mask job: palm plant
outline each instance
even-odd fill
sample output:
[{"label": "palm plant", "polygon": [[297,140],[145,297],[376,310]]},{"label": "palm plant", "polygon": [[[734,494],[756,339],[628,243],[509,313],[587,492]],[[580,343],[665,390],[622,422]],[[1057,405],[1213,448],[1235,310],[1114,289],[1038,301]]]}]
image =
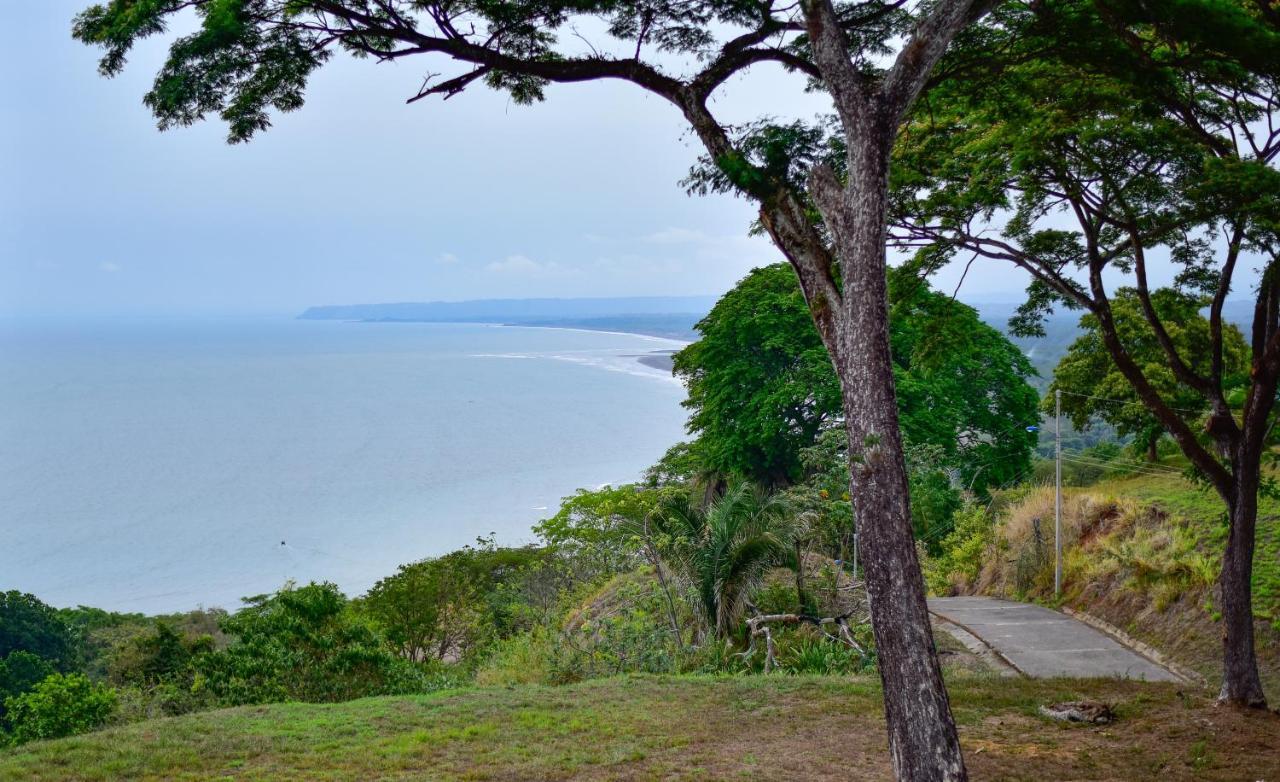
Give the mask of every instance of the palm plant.
[{"label": "palm plant", "polygon": [[650,518],[658,546],[671,569],[689,583],[696,595],[695,603],[706,627],[712,628],[717,637],[725,638],[743,613],[749,596],[758,585],[766,571],[787,559],[797,523],[789,505],[779,495],[770,495],[757,486],[742,482],[729,485],[722,495],[708,502],[695,495],[672,497],[662,502]]}]

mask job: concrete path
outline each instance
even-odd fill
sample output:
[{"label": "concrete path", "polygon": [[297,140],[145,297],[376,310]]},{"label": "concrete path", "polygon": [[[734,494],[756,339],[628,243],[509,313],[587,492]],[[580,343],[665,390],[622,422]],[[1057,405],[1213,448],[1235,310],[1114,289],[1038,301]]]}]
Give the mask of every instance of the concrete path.
[{"label": "concrete path", "polygon": [[1030,677],[1116,677],[1155,681],[1181,681],[1174,674],[1134,652],[1105,634],[1073,618],[1040,606],[984,597],[929,598],[929,608],[932,613],[978,638],[1018,671]]}]

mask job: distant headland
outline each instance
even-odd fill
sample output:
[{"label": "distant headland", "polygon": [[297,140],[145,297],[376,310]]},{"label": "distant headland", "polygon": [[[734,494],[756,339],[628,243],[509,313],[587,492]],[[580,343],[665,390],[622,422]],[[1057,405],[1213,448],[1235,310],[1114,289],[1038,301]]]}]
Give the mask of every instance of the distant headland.
[{"label": "distant headland", "polygon": [[711,296],[666,297],[494,299],[451,302],[413,302],[318,306],[309,308],[297,317],[310,320],[337,320],[367,322],[455,322],[496,323],[519,326],[553,327],[622,332],[687,341],[698,338],[693,326],[709,312],[716,299]]}]

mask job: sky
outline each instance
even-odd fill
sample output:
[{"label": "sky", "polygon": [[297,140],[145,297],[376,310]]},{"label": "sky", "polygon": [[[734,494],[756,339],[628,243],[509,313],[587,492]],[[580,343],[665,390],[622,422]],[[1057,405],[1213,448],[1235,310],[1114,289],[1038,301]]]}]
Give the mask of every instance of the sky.
[{"label": "sky", "polygon": [[[548,101],[532,107],[512,105],[506,96],[477,87],[448,101],[429,99],[405,105],[427,72],[449,64],[417,58],[381,64],[339,56],[313,76],[303,109],[280,117],[249,144],[228,145],[219,119],[161,133],[141,101],[167,49],[168,37],[153,38],[135,50],[123,74],[109,81],[96,73],[99,52],[70,39],[71,18],[90,0],[10,2],[0,60],[0,316],[293,314],[311,305],[484,298],[720,294],[754,267],[782,260],[765,238],[747,236],[754,209],[732,196],[690,197],[679,184],[700,151],[674,108],[631,85],[598,83],[550,87]],[[739,122],[760,116],[813,117],[827,108],[825,96],[804,93],[798,77],[759,68],[722,89],[713,106],[724,122]],[[1015,301],[1026,280],[1008,267],[969,272],[960,298],[971,301]],[[961,270],[954,267],[937,278],[938,287],[952,290]]]}]

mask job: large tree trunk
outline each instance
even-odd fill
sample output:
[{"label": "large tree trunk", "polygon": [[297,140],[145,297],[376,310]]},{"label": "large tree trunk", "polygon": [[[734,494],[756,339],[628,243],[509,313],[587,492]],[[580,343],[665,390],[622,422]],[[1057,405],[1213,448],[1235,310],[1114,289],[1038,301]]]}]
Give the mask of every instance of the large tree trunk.
[{"label": "large tree trunk", "polygon": [[1229,532],[1220,575],[1220,605],[1223,622],[1223,682],[1219,697],[1221,701],[1248,707],[1265,708],[1266,701],[1259,677],[1255,651],[1252,599],[1252,572],[1257,512],[1258,469],[1238,468],[1234,496],[1227,498],[1229,510]]},{"label": "large tree trunk", "polygon": [[837,214],[828,204],[841,261],[844,298],[835,324],[837,349],[831,352],[841,387],[848,434],[852,500],[859,531],[860,550],[882,683],[891,754],[897,780],[963,780],[967,778],[956,729],[935,651],[925,599],[924,584],[912,533],[907,480],[890,355],[885,249],[888,143],[872,145],[851,156],[851,181],[857,183]]}]

